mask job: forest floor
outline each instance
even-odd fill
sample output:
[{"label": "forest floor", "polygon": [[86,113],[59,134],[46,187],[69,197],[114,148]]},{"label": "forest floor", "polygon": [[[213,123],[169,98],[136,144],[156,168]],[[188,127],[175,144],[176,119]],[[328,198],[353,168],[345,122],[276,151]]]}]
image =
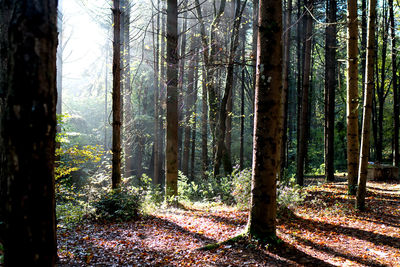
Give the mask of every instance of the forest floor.
[{"label": "forest floor", "polygon": [[293,209],[284,216],[279,216],[277,224],[277,234],[282,241],[277,246],[268,248],[242,240],[217,246],[210,250],[198,250],[208,244],[226,240],[239,234],[245,229],[248,213],[224,206],[205,207],[195,206],[185,209],[176,209],[160,210],[156,213],[145,216],[136,221],[125,223],[111,223],[101,224],[85,223],[78,226],[71,231],[59,231],[58,238],[60,266],[400,266],[400,183],[368,182],[368,190],[366,202],[367,208],[365,212],[356,212],[354,208],[355,198],[346,194],[346,182],[342,179],[338,182],[306,187],[308,194],[305,201],[298,207]]}]

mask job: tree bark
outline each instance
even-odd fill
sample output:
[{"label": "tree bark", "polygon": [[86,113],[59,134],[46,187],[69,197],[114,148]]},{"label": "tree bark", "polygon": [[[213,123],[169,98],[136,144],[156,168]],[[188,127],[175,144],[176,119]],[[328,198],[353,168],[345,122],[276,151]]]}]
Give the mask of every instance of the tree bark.
[{"label": "tree bark", "polygon": [[367,179],[367,170],[369,153],[370,141],[369,143],[370,135],[371,109],[372,101],[372,90],[374,86],[374,59],[375,31],[376,9],[376,0],[369,0],[368,32],[367,35],[367,48],[366,71],[365,91],[364,95],[363,118],[360,156],[359,177],[356,198],[356,208],[361,211],[365,210],[366,183]]},{"label": "tree bark", "polygon": [[57,255],[54,174],[57,93],[56,82],[57,19],[57,1],[34,0],[30,1],[8,1],[0,0],[0,53],[1,57],[0,92],[0,139],[1,181],[0,218],[2,222],[0,234],[4,248],[4,266],[55,266]]},{"label": "tree bark", "polygon": [[167,62],[168,66],[167,71],[167,97],[166,101],[167,105],[166,141],[166,182],[165,191],[166,200],[170,202],[170,198],[176,197],[178,193],[177,189],[178,175],[178,94],[177,90],[178,82],[178,57],[177,53],[178,43],[178,23],[177,0],[167,0]]},{"label": "tree bark", "polygon": [[[160,86],[159,81],[160,83],[159,74],[159,62],[160,30],[160,14],[158,13],[156,17],[156,28],[153,32],[153,39],[154,49],[153,53],[154,61],[154,145],[153,178],[153,184],[160,184],[160,174],[161,170],[160,157],[160,134],[159,130],[160,120],[159,96]],[[157,8],[160,9],[160,0],[157,0]]]},{"label": "tree bark", "polygon": [[325,31],[326,35],[325,48],[325,143],[325,173],[327,181],[331,182],[334,181],[334,139],[335,117],[335,91],[337,83],[336,80],[337,76],[336,71],[336,19],[337,5],[336,0],[327,0],[327,23],[329,23]]},{"label": "tree bark", "polygon": [[285,25],[285,30],[283,38],[284,42],[283,75],[283,81],[282,102],[284,107],[283,118],[283,127],[282,140],[280,161],[281,165],[280,166],[280,178],[284,177],[284,173],[287,166],[287,144],[288,112],[288,94],[289,86],[290,64],[290,48],[291,40],[290,42],[291,34],[291,26],[292,4],[292,0],[288,0],[288,4],[286,12]]},{"label": "tree bark", "polygon": [[[189,12],[184,12],[183,23],[181,32],[179,35],[181,39],[180,44],[179,68],[178,83],[178,110],[181,110],[178,113],[178,167],[181,171],[184,164],[188,164],[188,158],[183,158],[183,144],[185,127],[181,125],[183,125],[184,117],[184,113],[183,111],[186,104],[184,100],[184,94],[183,90],[185,69],[186,40],[187,22],[187,13]],[[187,8],[187,0],[184,0],[184,2],[180,3],[184,6],[181,8]],[[184,163],[185,160],[187,161]]]},{"label": "tree bark", "polygon": [[246,4],[247,0],[244,1],[242,6],[240,0],[236,0],[236,4],[235,19],[231,37],[230,48],[228,62],[224,95],[220,107],[219,114],[218,131],[216,131],[216,154],[214,160],[214,174],[217,178],[219,175],[219,171],[221,162],[222,160],[224,168],[226,176],[232,172],[232,166],[231,162],[230,155],[226,153],[227,149],[225,145],[226,126],[228,99],[229,101],[229,96],[232,92],[233,88],[233,76],[234,64],[233,66],[236,51],[239,43],[239,29],[241,21],[243,11]]},{"label": "tree bark", "polygon": [[190,48],[191,53],[193,53],[188,66],[188,85],[186,94],[186,98],[185,103],[186,101],[185,128],[185,133],[182,163],[182,171],[185,176],[188,176],[189,164],[190,156],[189,158],[190,146],[190,138],[192,126],[191,125],[191,118],[194,111],[194,101],[193,103],[194,97],[193,98],[194,90],[194,84],[195,64],[196,66],[195,57],[195,52],[194,54],[195,48],[196,43],[193,36],[192,37]]},{"label": "tree bark", "polygon": [[348,57],[347,68],[347,139],[347,157],[348,179],[348,193],[351,195],[355,195],[356,191],[357,180],[359,148],[358,111],[358,50],[357,46],[358,36],[357,1],[348,0],[348,13],[347,17],[348,29],[348,34],[347,53]]},{"label": "tree bark", "polygon": [[[196,132],[197,118],[196,120],[197,115],[194,116],[194,121],[192,129],[191,138],[192,138],[191,143],[191,164],[190,171],[191,169],[190,175],[190,179],[193,181],[195,178],[195,164],[196,144]],[[198,67],[199,65],[197,55],[195,58],[195,67],[194,65],[195,70],[193,100],[193,110],[194,114],[197,114],[197,105],[196,107],[198,88],[197,86],[198,82]],[[197,54],[197,50],[193,53]]]},{"label": "tree bark", "polygon": [[[306,37],[305,46],[304,67],[302,87],[302,98],[300,118],[299,137],[299,148],[297,162],[297,183],[302,187],[304,183],[304,165],[306,154],[308,141],[306,137],[307,136],[308,114],[308,103],[310,83],[311,56],[312,32],[313,19],[309,13],[307,13],[306,18]],[[311,12],[313,4],[312,0],[308,0],[307,3],[309,11]]]},{"label": "tree bark", "polygon": [[399,101],[398,90],[397,77],[396,46],[396,41],[394,17],[393,0],[389,0],[390,16],[391,40],[391,57],[392,61],[393,91],[393,125],[394,129],[393,142],[393,166],[399,166],[400,155],[399,152]]},{"label": "tree bark", "polygon": [[124,38],[123,48],[124,54],[123,66],[124,70],[124,127],[124,139],[125,161],[125,171],[124,176],[128,177],[132,176],[134,162],[133,158],[132,141],[131,134],[132,136],[132,114],[131,99],[132,93],[131,84],[130,61],[130,0],[125,0],[124,19],[121,23],[125,25],[123,34]]},{"label": "tree bark", "polygon": [[116,189],[120,187],[121,179],[121,98],[120,85],[121,71],[120,66],[121,58],[120,49],[121,45],[120,40],[120,0],[114,0],[113,3],[114,32],[113,55],[113,92],[112,96],[113,100],[112,106],[113,112],[113,118],[112,155],[112,188]]},{"label": "tree bark", "polygon": [[269,242],[276,240],[276,177],[279,170],[280,147],[281,143],[282,127],[282,113],[283,111],[281,103],[282,77],[282,2],[275,0],[260,0],[259,9],[257,52],[257,64],[254,129],[253,161],[251,203],[248,221],[248,229],[250,236]]},{"label": "tree bark", "polygon": [[[387,8],[385,7],[383,8],[382,25],[382,40],[381,65],[381,69],[380,75],[381,73],[380,85],[376,86],[376,90],[378,98],[378,104],[379,102],[377,118],[378,124],[377,123],[378,129],[378,136],[376,150],[376,162],[383,162],[383,128],[384,106],[387,94],[387,91],[385,90],[386,82],[386,68],[387,48],[387,44],[389,25],[389,20],[387,17]],[[378,50],[378,44],[377,47]]]},{"label": "tree bark", "polygon": [[245,52],[246,40],[246,35],[247,31],[243,28],[242,41],[242,57],[241,84],[241,92],[240,113],[240,143],[239,162],[239,166],[240,170],[244,170],[244,135],[245,113],[245,82],[246,60]]}]

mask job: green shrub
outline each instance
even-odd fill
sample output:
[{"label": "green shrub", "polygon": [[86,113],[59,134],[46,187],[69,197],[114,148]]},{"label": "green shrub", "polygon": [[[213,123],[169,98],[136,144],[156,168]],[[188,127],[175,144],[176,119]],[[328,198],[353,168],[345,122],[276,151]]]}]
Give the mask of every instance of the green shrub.
[{"label": "green shrub", "polygon": [[[231,176],[232,178],[232,194],[235,200],[237,207],[241,209],[245,209],[249,208],[249,204],[251,195],[251,182],[252,176],[251,169],[245,169],[241,171],[236,167]],[[278,181],[277,184],[277,198],[278,210],[284,210],[293,206],[300,204],[304,200],[306,195],[296,183],[293,177],[282,182]]]},{"label": "green shrub", "polygon": [[59,225],[63,225],[66,226],[71,225],[75,225],[79,223],[87,216],[88,212],[87,206],[85,206],[85,203],[81,201],[74,201],[74,203],[70,202],[62,203],[57,203],[56,208],[57,221]]},{"label": "green shrub", "polygon": [[277,187],[277,195],[278,211],[287,209],[297,205],[304,201],[306,194],[298,184],[296,184],[295,179],[291,178],[288,183],[280,183],[278,180]]},{"label": "green shrub", "polygon": [[249,203],[251,191],[251,183],[252,173],[250,168],[240,171],[239,168],[235,167],[234,171],[233,171],[231,176],[232,182],[232,194],[236,203],[237,207],[240,209],[246,209],[249,207]]},{"label": "green shrub", "polygon": [[180,200],[191,201],[195,201],[202,200],[200,201],[220,202],[228,204],[232,204],[234,201],[231,191],[232,185],[230,177],[225,177],[215,178],[211,176],[207,181],[191,181],[179,171],[178,193]]},{"label": "green shrub", "polygon": [[93,202],[93,207],[95,208],[95,212],[97,219],[109,221],[126,221],[131,220],[137,218],[140,205],[140,196],[136,189],[122,189],[120,190],[112,190],[102,195],[99,200]]}]

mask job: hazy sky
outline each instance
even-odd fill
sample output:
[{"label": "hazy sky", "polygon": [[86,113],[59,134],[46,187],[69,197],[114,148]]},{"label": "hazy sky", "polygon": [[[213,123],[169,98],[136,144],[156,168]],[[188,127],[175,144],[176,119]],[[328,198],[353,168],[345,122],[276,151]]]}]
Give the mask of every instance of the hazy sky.
[{"label": "hazy sky", "polygon": [[[107,36],[107,32],[101,28],[99,24],[92,19],[93,15],[90,9],[101,2],[105,6],[105,1],[87,0],[64,0],[59,2],[63,12],[64,23],[63,24],[63,42],[67,42],[63,56],[64,61],[63,68],[63,88],[65,93],[73,91],[76,94],[84,93],[87,89],[95,84],[99,79],[98,75],[99,71],[104,71],[105,60],[103,47],[110,40]],[[106,7],[103,12],[107,12]]]}]

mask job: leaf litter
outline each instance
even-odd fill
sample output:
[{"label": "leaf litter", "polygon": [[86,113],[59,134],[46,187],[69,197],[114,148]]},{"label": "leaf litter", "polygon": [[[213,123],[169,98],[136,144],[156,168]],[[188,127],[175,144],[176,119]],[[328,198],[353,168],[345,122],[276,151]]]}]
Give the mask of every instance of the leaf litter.
[{"label": "leaf litter", "polygon": [[367,208],[366,212],[359,212],[354,209],[355,197],[347,195],[346,181],[307,187],[307,198],[300,206],[292,208],[290,212],[279,216],[277,222],[277,235],[281,241],[275,246],[266,248],[253,241],[249,242],[243,238],[231,243],[223,243],[210,250],[198,250],[206,245],[220,242],[236,236],[245,230],[248,212],[225,206],[210,207],[193,207],[182,209],[161,209],[136,221],[121,223],[102,223],[86,222],[70,230],[63,229],[58,231],[58,246],[59,266],[400,266],[400,183],[368,182],[368,190],[366,202]]}]

